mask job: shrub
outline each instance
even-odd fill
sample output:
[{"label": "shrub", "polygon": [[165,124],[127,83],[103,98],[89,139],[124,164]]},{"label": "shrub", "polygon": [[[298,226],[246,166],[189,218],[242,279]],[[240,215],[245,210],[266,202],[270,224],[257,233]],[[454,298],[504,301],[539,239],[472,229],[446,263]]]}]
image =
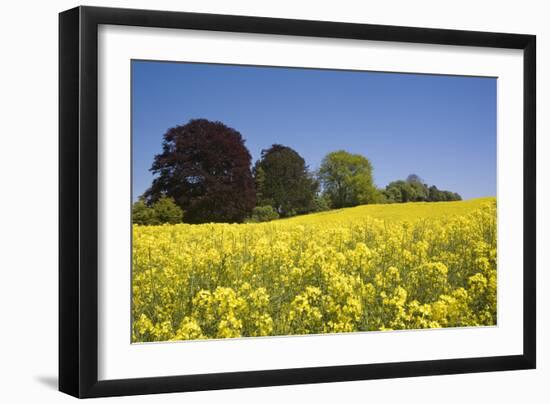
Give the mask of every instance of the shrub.
[{"label": "shrub", "polygon": [[132,222],[135,224],[144,225],[148,225],[152,224],[154,213],[153,209],[151,207],[147,206],[145,202],[141,199],[133,204],[132,209]]},{"label": "shrub", "polygon": [[182,222],[183,218],[183,212],[181,208],[175,203],[174,199],[169,197],[163,196],[156,202],[152,206],[154,213],[155,219],[161,224],[166,223],[173,224]]},{"label": "shrub", "polygon": [[279,218],[279,215],[272,206],[266,205],[268,206],[258,206],[253,209],[251,218],[250,218],[249,222],[265,222],[277,219]]},{"label": "shrub", "polygon": [[330,199],[327,197],[323,195],[318,195],[313,199],[312,203],[312,207],[311,211],[314,212],[319,212],[326,211],[330,209]]},{"label": "shrub", "polygon": [[134,224],[145,225],[158,225],[166,223],[172,224],[181,223],[183,220],[183,212],[179,206],[177,206],[173,198],[163,196],[151,206],[148,206],[143,199],[141,199],[135,203],[132,208],[132,221]]}]

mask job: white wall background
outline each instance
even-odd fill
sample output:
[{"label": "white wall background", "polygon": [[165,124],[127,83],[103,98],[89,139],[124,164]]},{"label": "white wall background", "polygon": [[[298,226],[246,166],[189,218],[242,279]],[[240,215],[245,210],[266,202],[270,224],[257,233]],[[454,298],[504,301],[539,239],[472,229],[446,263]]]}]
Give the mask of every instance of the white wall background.
[{"label": "white wall background", "polygon": [[[69,402],[71,398],[56,391],[57,377],[57,51],[57,13],[80,4],[72,1],[43,2],[28,0],[4,4],[0,26],[2,58],[0,62],[0,210],[0,359],[1,401],[8,403],[30,402],[53,403]],[[250,0],[194,0],[180,1],[158,0],[110,1],[90,1],[87,5],[142,8],[309,19],[536,34],[538,38],[538,182],[538,370],[324,384],[119,398],[108,400],[123,403],[165,403],[185,401],[189,403],[239,402],[243,403],[312,401],[320,403],[352,400],[421,403],[508,402],[546,402],[550,396],[547,386],[550,376],[550,352],[546,342],[550,340],[550,276],[545,269],[550,263],[550,215],[544,204],[550,197],[547,172],[550,168],[550,159],[544,159],[544,153],[550,151],[550,142],[546,136],[550,128],[550,84],[550,37],[549,13],[543,1],[527,0],[516,2],[463,0],[459,2],[425,1],[408,1],[362,2],[347,0],[335,2],[284,0],[266,2]]]}]

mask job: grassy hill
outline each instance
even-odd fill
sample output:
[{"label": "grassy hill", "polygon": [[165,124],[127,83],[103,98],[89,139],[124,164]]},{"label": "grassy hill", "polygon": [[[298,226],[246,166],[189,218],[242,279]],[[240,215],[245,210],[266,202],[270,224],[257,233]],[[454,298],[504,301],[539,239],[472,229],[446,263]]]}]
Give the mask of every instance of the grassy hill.
[{"label": "grassy hill", "polygon": [[433,218],[442,218],[467,214],[482,206],[496,202],[496,197],[484,197],[464,201],[444,202],[420,202],[396,204],[364,205],[312,214],[298,216],[291,218],[278,220],[277,223],[296,224],[308,224],[341,222],[361,220],[367,218],[379,219],[389,221],[394,221],[411,220]]}]

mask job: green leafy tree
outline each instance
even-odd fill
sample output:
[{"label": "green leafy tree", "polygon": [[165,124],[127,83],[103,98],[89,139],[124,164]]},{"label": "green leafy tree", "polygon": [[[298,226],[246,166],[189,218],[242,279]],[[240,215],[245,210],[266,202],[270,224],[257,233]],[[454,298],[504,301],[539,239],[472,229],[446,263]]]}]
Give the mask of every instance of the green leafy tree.
[{"label": "green leafy tree", "polygon": [[365,157],[358,154],[352,154],[342,150],[327,154],[322,161],[318,176],[322,185],[324,194],[328,197],[332,208],[340,208],[354,206],[362,204],[375,203],[378,197],[378,193],[376,187],[374,186],[372,173],[373,169],[369,160]]},{"label": "green leafy tree", "polygon": [[414,192],[414,201],[425,201],[429,200],[429,191],[428,186],[424,182],[418,175],[414,174],[410,174],[407,178],[406,182],[413,188]]},{"label": "green leafy tree", "polygon": [[141,198],[133,204],[132,211],[132,222],[135,224],[146,225],[175,224],[183,221],[183,212],[179,206],[177,206],[173,198],[162,196],[159,200],[152,204],[152,206],[148,206],[143,198]]},{"label": "green leafy tree", "polygon": [[316,195],[313,200],[311,212],[319,212],[326,211],[330,209],[330,202],[329,198],[324,195]]},{"label": "green leafy tree", "polygon": [[401,180],[397,180],[392,182],[386,186],[384,193],[386,197],[390,203],[398,203],[411,202],[416,200],[417,194],[415,189],[409,182]]},{"label": "green leafy tree", "polygon": [[431,202],[448,201],[457,201],[462,199],[460,195],[451,191],[439,190],[435,185],[429,186],[422,181],[419,177],[413,174],[404,181],[402,180],[393,181],[387,185],[383,193],[388,203],[397,203],[423,201]]},{"label": "green leafy tree", "polygon": [[[268,205],[272,206],[276,203],[269,196],[263,195],[266,190],[266,179],[265,172],[262,166],[259,162],[256,162],[255,166],[253,170],[256,192],[256,197],[258,205]],[[266,194],[270,194],[269,190]]]},{"label": "green leafy tree", "polygon": [[135,224],[144,225],[148,225],[152,224],[154,216],[154,212],[152,208],[148,206],[143,199],[140,199],[132,205],[132,222]]},{"label": "green leafy tree", "polygon": [[256,222],[265,222],[275,220],[279,218],[279,215],[275,209],[269,205],[264,206],[258,206],[253,209],[251,217],[248,221],[253,223]]},{"label": "green leafy tree", "polygon": [[424,181],[421,177],[416,174],[411,174],[407,176],[406,181],[410,183],[418,183],[423,184],[424,182]]},{"label": "green leafy tree", "polygon": [[387,198],[384,189],[376,188],[375,191],[373,201],[373,203],[378,204],[384,204],[391,203]]},{"label": "green leafy tree", "polygon": [[445,196],[445,200],[448,201],[458,201],[462,199],[460,195],[451,191],[443,191]]},{"label": "green leafy tree", "polygon": [[271,205],[279,215],[284,217],[309,212],[312,208],[312,203],[318,189],[318,184],[310,174],[304,159],[292,148],[274,143],[269,149],[262,150],[261,157],[256,163],[253,170],[255,181],[257,202],[259,206]]},{"label": "green leafy tree", "polygon": [[463,198],[457,193],[449,191],[444,190],[440,190],[434,185],[429,187],[429,193],[428,200],[432,202],[449,201],[459,201]]},{"label": "green leafy tree", "polygon": [[428,200],[432,202],[438,201],[442,201],[444,197],[443,192],[438,189],[435,185],[433,185],[429,187],[429,193]]},{"label": "green leafy tree", "polygon": [[151,206],[153,210],[155,219],[161,224],[166,223],[172,224],[179,223],[183,222],[183,212],[181,208],[176,204],[173,198],[163,196]]}]

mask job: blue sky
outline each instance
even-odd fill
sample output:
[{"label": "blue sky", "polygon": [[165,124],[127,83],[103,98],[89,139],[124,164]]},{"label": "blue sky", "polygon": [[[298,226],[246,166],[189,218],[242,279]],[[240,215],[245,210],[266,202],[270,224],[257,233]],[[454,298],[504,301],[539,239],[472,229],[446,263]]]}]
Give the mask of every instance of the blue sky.
[{"label": "blue sky", "polygon": [[220,121],[241,132],[255,162],[262,150],[277,142],[291,147],[302,155],[312,171],[317,169],[323,157],[329,152],[342,149],[367,156],[373,164],[375,183],[382,188],[395,179],[402,179],[414,172],[429,184],[461,194],[464,199],[496,195],[496,79],[472,77],[284,68],[255,67],[143,61],[132,61],[132,108],[133,196],[134,200],[150,186],[153,176],[149,170],[155,154],[161,151],[162,136],[168,128],[187,123],[190,119],[201,118]]}]

